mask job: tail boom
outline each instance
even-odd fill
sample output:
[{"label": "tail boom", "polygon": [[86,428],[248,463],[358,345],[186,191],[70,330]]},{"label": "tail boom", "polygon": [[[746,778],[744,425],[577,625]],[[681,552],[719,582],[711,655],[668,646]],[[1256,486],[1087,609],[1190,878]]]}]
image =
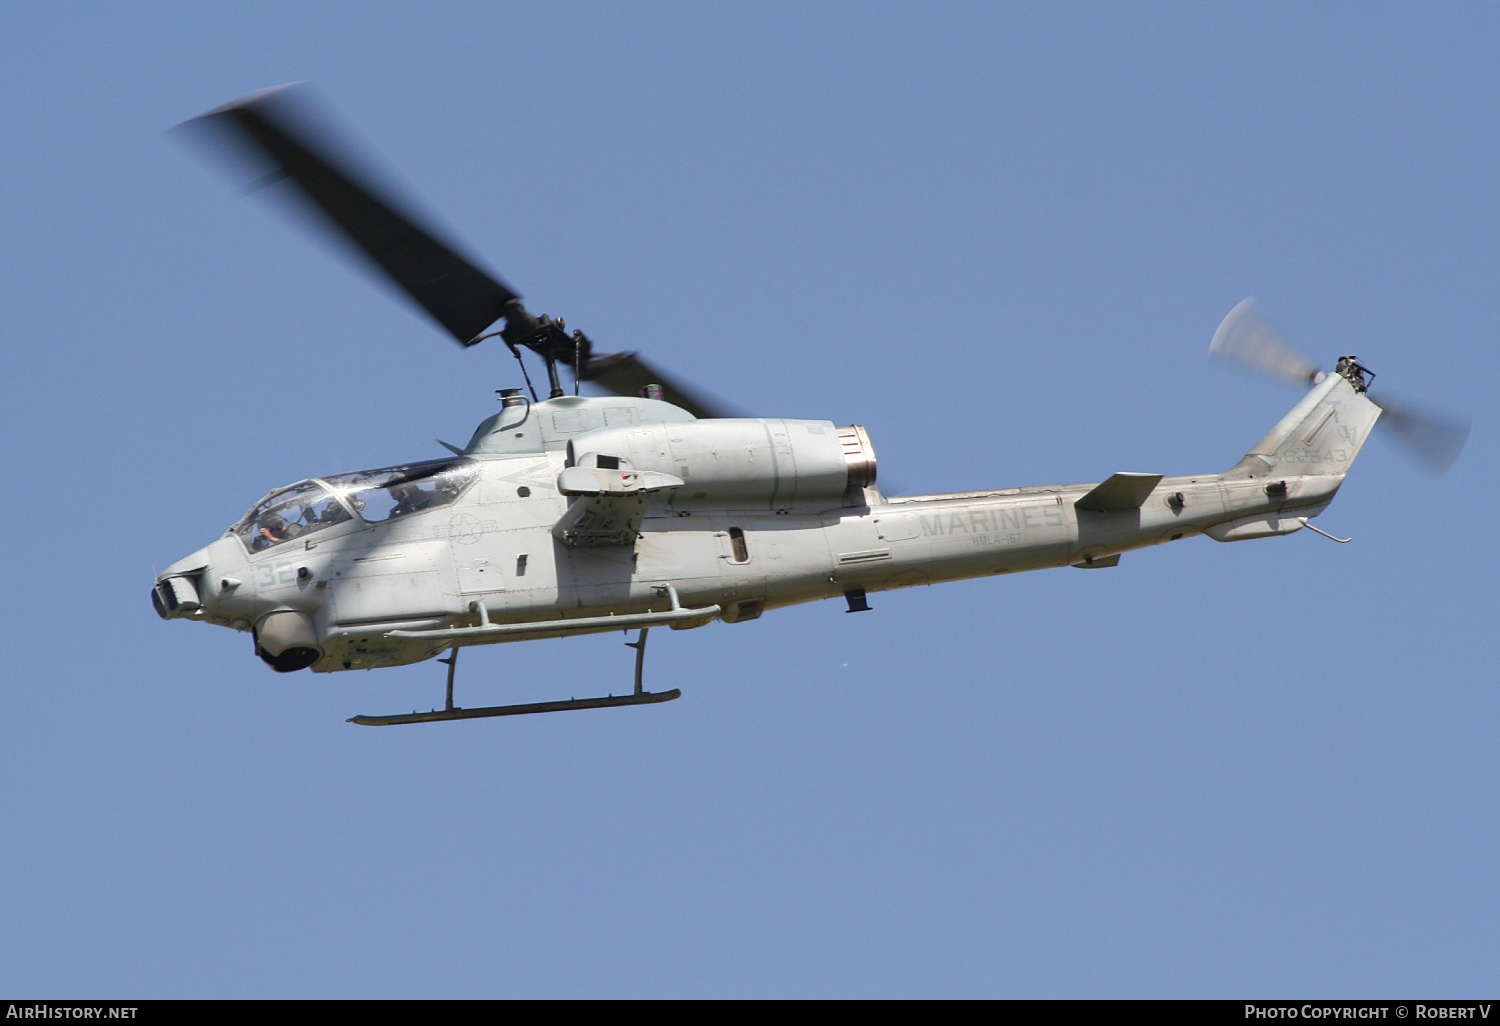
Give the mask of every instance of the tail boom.
[{"label": "tail boom", "polygon": [[825,527],[834,558],[834,582],[871,591],[1018,571],[1065,566],[1114,566],[1120,553],[1202,534],[1224,542],[1291,534],[1330,504],[1382,411],[1364,395],[1362,381],[1337,372],[1326,376],[1227,473],[1174,477],[1123,473],[1099,483],[904,497],[867,511],[848,510],[826,516]]}]

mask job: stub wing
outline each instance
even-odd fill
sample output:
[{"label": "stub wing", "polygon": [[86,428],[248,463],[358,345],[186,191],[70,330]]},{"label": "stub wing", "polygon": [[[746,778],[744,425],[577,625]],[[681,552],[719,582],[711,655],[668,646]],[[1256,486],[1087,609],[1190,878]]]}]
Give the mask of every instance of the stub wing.
[{"label": "stub wing", "polygon": [[683,480],[661,472],[579,466],[563,469],[558,481],[560,492],[574,497],[567,511],[553,528],[553,536],[570,547],[598,547],[633,546],[638,535],[651,493],[682,487]]}]

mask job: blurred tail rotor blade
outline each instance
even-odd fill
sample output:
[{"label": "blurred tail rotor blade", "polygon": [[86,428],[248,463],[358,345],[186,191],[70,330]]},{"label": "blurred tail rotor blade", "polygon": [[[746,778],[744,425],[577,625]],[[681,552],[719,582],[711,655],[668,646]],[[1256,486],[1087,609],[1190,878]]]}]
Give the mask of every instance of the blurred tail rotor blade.
[{"label": "blurred tail rotor blade", "polygon": [[[1253,299],[1247,298],[1235,307],[1222,321],[1211,342],[1209,353],[1274,378],[1305,387],[1323,379],[1319,369],[1264,320],[1255,309]],[[1436,411],[1382,394],[1369,396],[1384,412],[1377,425],[1386,427],[1415,460],[1433,476],[1440,477],[1456,462],[1466,443],[1470,432],[1470,419],[1464,415]],[[1362,375],[1364,371],[1356,362],[1355,367]]]},{"label": "blurred tail rotor blade", "polygon": [[718,401],[706,396],[695,388],[687,386],[648,364],[634,351],[602,355],[590,358],[581,371],[580,380],[592,382],[607,391],[621,396],[640,396],[647,385],[656,384],[662,387],[664,400],[689,412],[701,419],[712,419],[739,416]]},{"label": "blurred tail rotor blade", "polygon": [[[348,147],[337,147],[329,118],[318,114],[307,86],[283,86],[247,96],[187,122],[179,128],[215,130],[219,137],[235,143],[239,156],[250,158],[261,174],[255,187],[289,179],[345,241],[352,243],[395,285],[426,311],[458,342],[467,344],[506,313],[507,305],[520,298],[508,286],[482,269],[373,185],[374,173],[361,169]],[[200,139],[206,132],[191,133]]]},{"label": "blurred tail rotor blade", "polygon": [[1247,298],[1235,307],[1222,321],[1211,342],[1210,354],[1271,377],[1305,387],[1317,381],[1320,369],[1261,318],[1255,309],[1253,298]]},{"label": "blurred tail rotor blade", "polygon": [[1423,469],[1435,477],[1440,477],[1448,471],[1460,456],[1470,434],[1471,420],[1467,415],[1435,411],[1415,405],[1404,399],[1394,400],[1386,393],[1370,397],[1384,411],[1376,427],[1386,427]]}]

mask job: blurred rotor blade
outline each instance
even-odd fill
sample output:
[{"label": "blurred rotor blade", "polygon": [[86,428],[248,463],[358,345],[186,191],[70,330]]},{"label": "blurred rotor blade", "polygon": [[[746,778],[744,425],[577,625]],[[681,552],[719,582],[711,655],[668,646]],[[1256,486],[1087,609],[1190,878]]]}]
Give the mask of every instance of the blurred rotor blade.
[{"label": "blurred rotor blade", "polygon": [[1216,331],[1210,346],[1210,354],[1241,365],[1262,374],[1294,384],[1305,386],[1314,383],[1319,377],[1319,368],[1263,320],[1255,310],[1253,298],[1247,298],[1235,307],[1224,319]]},{"label": "blurred rotor blade", "polygon": [[360,168],[348,147],[338,147],[330,119],[316,111],[309,87],[292,84],[252,94],[186,122],[180,129],[208,128],[235,145],[239,155],[253,160],[263,172],[255,187],[289,178],[343,239],[354,244],[396,286],[430,314],[458,343],[467,344],[506,313],[506,305],[520,298],[507,285],[480,268],[373,185],[374,173]]},{"label": "blurred rotor blade", "polygon": [[625,396],[640,396],[647,385],[656,384],[662,387],[664,400],[689,412],[702,420],[739,416],[723,404],[680,382],[648,364],[635,351],[601,355],[590,358],[581,371],[580,380],[592,382],[610,393]]},{"label": "blurred rotor blade", "polygon": [[1467,415],[1436,411],[1415,405],[1404,399],[1393,400],[1387,393],[1369,397],[1384,411],[1376,427],[1385,426],[1424,470],[1439,478],[1450,469],[1462,452],[1471,431],[1471,420]]}]

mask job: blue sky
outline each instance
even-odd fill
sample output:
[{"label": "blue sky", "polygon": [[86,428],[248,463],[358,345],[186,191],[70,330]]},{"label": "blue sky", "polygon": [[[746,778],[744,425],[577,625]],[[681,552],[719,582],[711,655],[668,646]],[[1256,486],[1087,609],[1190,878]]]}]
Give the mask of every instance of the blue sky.
[{"label": "blue sky", "polygon": [[[0,6],[0,301],[8,344],[0,419],[9,479],[0,513],[9,583],[0,602],[0,992],[16,995],[251,996],[999,996],[1478,995],[1500,981],[1494,591],[1496,307],[1500,15],[1489,5],[11,5]],[[1238,546],[1195,541],[1127,556],[1108,573],[1063,570],[878,595],[860,617],[831,602],[652,640],[649,680],[685,693],[666,707],[384,730],[353,728],[345,716],[431,705],[442,692],[439,665],[326,676],[271,674],[241,634],[156,619],[146,596],[152,572],[215,537],[270,487],[304,477],[441,455],[433,436],[462,442],[517,376],[503,349],[460,350],[319,241],[231,187],[162,133],[173,124],[256,88],[308,79],[430,209],[542,311],[564,315],[607,349],[639,349],[753,412],[867,425],[887,477],[910,492],[1096,480],[1116,471],[1225,470],[1297,396],[1206,361],[1214,326],[1245,295],[1319,360],[1355,352],[1397,390],[1474,413],[1474,437],[1453,473],[1433,485],[1377,437],[1321,524],[1354,544],[1300,535]],[[469,650],[459,691],[471,703],[608,690],[628,679],[631,653],[613,636]]]}]

